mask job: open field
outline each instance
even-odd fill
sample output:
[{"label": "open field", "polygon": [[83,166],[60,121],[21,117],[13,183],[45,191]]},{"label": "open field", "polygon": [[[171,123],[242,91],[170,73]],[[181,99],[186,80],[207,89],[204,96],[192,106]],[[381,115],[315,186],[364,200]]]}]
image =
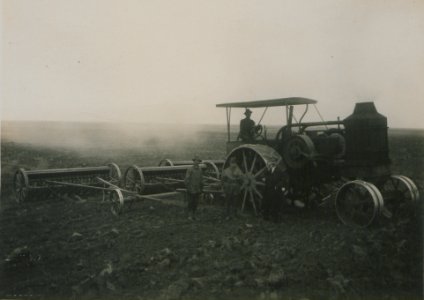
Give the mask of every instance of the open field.
[{"label": "open field", "polygon": [[[369,229],[358,229],[345,226],[338,221],[333,210],[321,209],[313,211],[285,207],[282,221],[276,224],[246,215],[230,221],[223,221],[223,206],[204,204],[200,205],[199,220],[195,222],[188,221],[181,201],[175,198],[175,205],[151,201],[138,203],[118,217],[111,214],[108,206],[102,205],[100,196],[55,198],[18,204],[14,202],[12,190],[12,176],[19,166],[29,169],[103,165],[113,161],[123,170],[130,165],[156,165],[162,158],[189,159],[196,153],[205,159],[224,158],[226,134],[223,127],[172,128],[164,126],[157,128],[132,124],[127,127],[99,124],[2,124],[1,164],[0,267],[0,298],[118,299],[280,299],[421,299],[423,279],[422,206],[417,207],[416,214],[395,223],[385,220]],[[418,184],[422,199],[424,183],[424,132],[420,130],[391,130],[389,134],[393,173],[409,176]],[[10,264],[5,260],[18,247],[27,247],[27,257],[20,263]]]}]

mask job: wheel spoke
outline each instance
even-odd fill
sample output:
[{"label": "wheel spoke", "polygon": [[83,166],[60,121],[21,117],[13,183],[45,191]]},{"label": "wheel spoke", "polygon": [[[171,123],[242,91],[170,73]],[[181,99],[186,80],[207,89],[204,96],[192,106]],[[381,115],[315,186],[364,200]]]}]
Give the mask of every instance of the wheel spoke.
[{"label": "wheel spoke", "polygon": [[243,160],[243,164],[245,172],[246,174],[248,171],[248,169],[246,159],[245,151],[242,151]]},{"label": "wheel spoke", "polygon": [[241,212],[242,211],[243,213],[244,209],[247,196],[247,189],[245,189],[243,199]]},{"label": "wheel spoke", "polygon": [[257,211],[255,201],[254,194],[253,196],[252,190],[249,190],[250,201],[251,201],[255,214],[256,215],[257,215]]},{"label": "wheel spoke", "polygon": [[266,172],[267,167],[266,166],[264,167],[257,172],[254,176],[254,178],[256,178],[261,175],[265,170]]},{"label": "wheel spoke", "polygon": [[245,189],[247,185],[246,182],[247,181],[243,181],[242,185],[241,186],[241,190]]},{"label": "wheel spoke", "polygon": [[129,177],[127,177],[127,180],[131,182],[131,183],[135,183],[135,180],[133,178]]},{"label": "wheel spoke", "polygon": [[262,194],[258,191],[256,187],[253,187],[253,191],[257,194],[260,199],[264,199],[263,198]]},{"label": "wheel spoke", "polygon": [[257,153],[255,153],[253,161],[250,169],[250,173],[252,173],[256,162],[257,156],[258,156]]}]

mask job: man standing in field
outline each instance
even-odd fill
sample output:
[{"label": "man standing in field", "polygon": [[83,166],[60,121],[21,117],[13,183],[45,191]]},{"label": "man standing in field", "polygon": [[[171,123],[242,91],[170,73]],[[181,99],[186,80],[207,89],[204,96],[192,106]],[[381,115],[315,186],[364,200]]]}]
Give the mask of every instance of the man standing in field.
[{"label": "man standing in field", "polygon": [[263,215],[265,220],[271,220],[275,222],[279,222],[281,206],[285,200],[285,195],[287,194],[288,184],[288,177],[287,170],[279,163],[271,163],[273,162],[267,164],[267,171],[265,175],[265,186],[263,206]]},{"label": "man standing in field", "polygon": [[188,169],[186,173],[185,179],[185,183],[187,190],[187,207],[189,215],[188,220],[195,220],[195,214],[198,204],[201,195],[203,190],[203,174],[201,169],[199,165],[201,163],[201,159],[196,155],[193,159],[193,166]]},{"label": "man standing in field", "polygon": [[254,141],[254,133],[255,123],[250,117],[252,113],[252,111],[251,110],[247,108],[245,112],[246,117],[240,121],[240,129],[239,138],[244,142],[245,142],[249,143]]},{"label": "man standing in field", "polygon": [[226,204],[226,219],[228,220],[236,215],[236,207],[235,205],[240,196],[241,188],[242,183],[243,185],[243,174],[237,164],[235,156],[230,158],[230,163],[229,167],[224,170],[222,174],[222,179],[223,189],[225,194]]}]

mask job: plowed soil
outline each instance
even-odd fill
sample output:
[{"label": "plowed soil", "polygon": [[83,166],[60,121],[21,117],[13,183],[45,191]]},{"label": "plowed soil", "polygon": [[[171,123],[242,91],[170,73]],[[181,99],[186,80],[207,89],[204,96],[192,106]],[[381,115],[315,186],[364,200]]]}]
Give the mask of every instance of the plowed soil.
[{"label": "plowed soil", "polygon": [[[57,195],[17,204],[12,193],[12,180],[14,172],[20,167],[28,169],[102,165],[112,161],[119,164],[123,170],[130,165],[156,165],[161,158],[187,159],[195,153],[204,158],[225,158],[225,134],[214,130],[204,130],[199,139],[182,144],[164,145],[152,143],[140,149],[87,149],[83,152],[66,148],[51,148],[4,140],[1,145],[2,181],[0,232],[0,298],[109,299],[422,299],[422,210],[420,205],[407,217],[396,221],[384,220],[368,229],[352,228],[341,224],[332,208],[302,209],[287,206],[283,209],[281,222],[275,223],[262,220],[247,213],[229,221],[224,220],[224,210],[220,200],[200,204],[197,221],[188,221],[183,197],[176,197],[159,201],[144,200],[135,203],[118,217],[111,214],[109,205],[102,201],[102,194],[80,196],[72,195]],[[415,181],[423,194],[424,179],[423,172],[424,134],[420,131],[393,131],[390,135],[390,142],[393,173],[407,175]]]}]

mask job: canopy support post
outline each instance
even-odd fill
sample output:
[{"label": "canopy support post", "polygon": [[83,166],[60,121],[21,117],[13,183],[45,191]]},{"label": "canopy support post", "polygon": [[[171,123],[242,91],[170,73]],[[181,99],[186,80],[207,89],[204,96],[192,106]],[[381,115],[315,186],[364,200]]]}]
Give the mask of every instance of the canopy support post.
[{"label": "canopy support post", "polygon": [[230,123],[231,111],[231,107],[226,107],[226,111],[227,123],[227,130],[228,138],[228,142],[230,142]]},{"label": "canopy support post", "polygon": [[260,124],[268,108],[268,106],[266,106],[264,111],[258,123],[258,126]]}]

